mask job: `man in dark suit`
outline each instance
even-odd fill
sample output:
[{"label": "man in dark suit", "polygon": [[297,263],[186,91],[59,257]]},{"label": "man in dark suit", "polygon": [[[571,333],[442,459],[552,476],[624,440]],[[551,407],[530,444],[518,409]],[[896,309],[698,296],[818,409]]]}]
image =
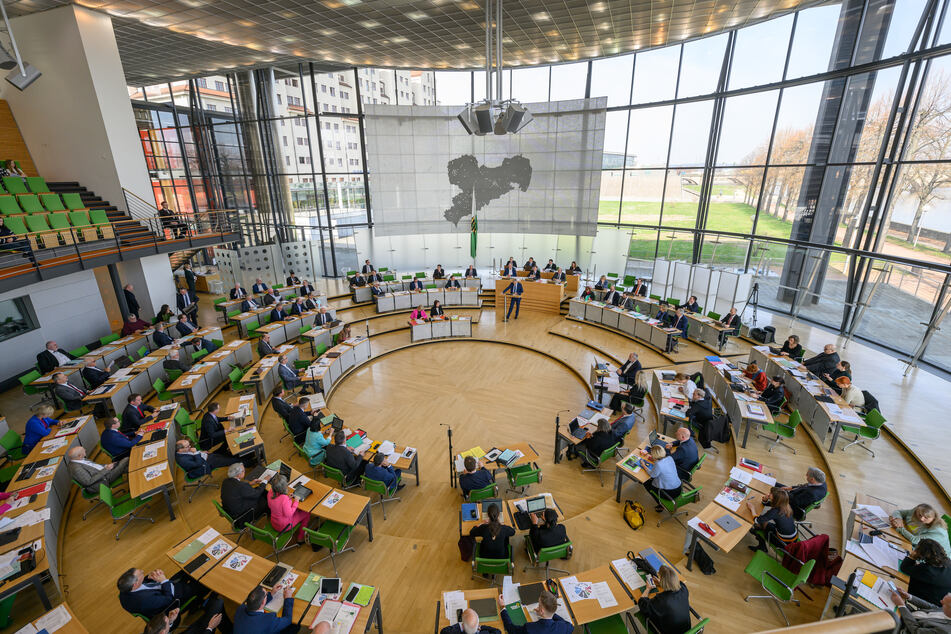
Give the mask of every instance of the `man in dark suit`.
[{"label": "man in dark suit", "polygon": [[511,301],[506,316],[506,320],[508,320],[511,314],[513,306],[515,309],[515,319],[518,319],[521,298],[524,288],[521,282],[520,283],[517,278],[511,281],[507,287],[503,290],[502,295],[507,294],[511,295]]},{"label": "man in dark suit", "polygon": [[357,273],[352,279],[351,277],[350,284],[351,288],[361,287],[366,286],[367,282],[365,277],[361,273]]},{"label": "man in dark suit", "polygon": [[304,301],[302,297],[297,297],[290,305],[290,311],[289,311],[292,316],[298,316],[302,314],[306,309],[304,305]]},{"label": "man in dark suit", "polygon": [[192,334],[197,330],[196,326],[189,321],[189,318],[187,313],[180,314],[176,325],[176,329],[181,337],[187,337],[188,335]]},{"label": "man in dark suit", "polygon": [[58,344],[54,341],[50,341],[46,343],[45,350],[37,355],[37,364],[40,370],[44,374],[50,372],[57,367],[61,367],[70,361],[75,359],[76,357],[70,353],[59,349]]},{"label": "man in dark suit", "polygon": [[248,295],[246,290],[241,287],[239,283],[236,283],[234,287],[230,292],[230,300],[245,299]]},{"label": "man in dark suit", "polygon": [[464,274],[465,278],[477,278],[478,274],[476,269],[473,265],[469,265]]},{"label": "man in dark suit", "polygon": [[666,327],[669,325],[672,319],[672,316],[668,309],[668,305],[665,303],[661,303],[659,306],[659,310],[655,318],[659,322],[661,326]]},{"label": "man in dark suit", "polygon": [[269,333],[264,333],[261,337],[258,344],[257,349],[259,357],[264,357],[272,354],[276,354],[276,350],[270,343],[270,337]]},{"label": "man in dark suit", "polygon": [[541,277],[541,272],[536,265],[529,273],[526,279],[533,281],[538,281]]},{"label": "man in dark suit", "polygon": [[333,444],[325,448],[325,464],[342,472],[347,483],[355,483],[364,472],[366,464],[363,454],[355,454],[346,444],[346,436],[343,430],[336,430],[333,436]]},{"label": "man in dark suit", "polygon": [[287,318],[287,314],[284,309],[284,305],[280,303],[276,303],[270,313],[270,322],[273,323],[278,321],[282,321]]},{"label": "man in dark suit", "polygon": [[186,313],[197,316],[197,295],[187,289],[179,289],[179,292],[176,297],[176,304],[179,312]]},{"label": "man in dark suit", "polygon": [[272,396],[271,403],[276,413],[283,419],[287,419],[293,407],[285,400],[285,391],[283,386],[276,386],[272,392]]},{"label": "man in dark suit", "polygon": [[155,345],[160,348],[174,343],[172,337],[168,335],[164,324],[161,322],[155,325],[155,330],[152,336]]},{"label": "man in dark suit", "polygon": [[134,294],[132,284],[128,284],[124,286],[123,292],[127,307],[130,314],[138,315],[140,311],[140,306]]},{"label": "man in dark suit", "polygon": [[695,441],[688,427],[682,426],[675,431],[676,440],[671,443],[667,443],[666,447],[668,454],[672,456],[676,465],[678,471],[678,475],[683,479],[685,474],[690,472],[699,460],[699,452]]},{"label": "man in dark suit", "polygon": [[241,308],[242,312],[249,312],[261,308],[257,301],[250,297],[248,297],[241,303]]},{"label": "man in dark suit", "polygon": [[553,282],[566,282],[566,275],[564,271],[559,267],[554,271],[552,278],[551,278]]},{"label": "man in dark suit", "polygon": [[688,320],[682,307],[678,307],[671,321],[672,325],[671,327],[678,329],[682,338],[687,338],[688,324]]},{"label": "man in dark suit", "polygon": [[131,614],[141,614],[149,618],[164,612],[177,599],[182,605],[194,597],[202,597],[208,592],[199,584],[189,579],[187,574],[181,573],[168,580],[162,570],[156,570],[147,574],[141,569],[132,568],[123,573],[117,581],[120,605]]},{"label": "man in dark suit", "polygon": [[835,371],[837,365],[840,361],[840,358],[836,351],[836,346],[833,344],[825,344],[823,352],[810,358],[805,360],[802,365],[809,371],[819,377],[823,377],[826,374],[830,374]]},{"label": "man in dark suit", "polygon": [[225,441],[227,432],[217,416],[221,408],[217,402],[213,402],[209,404],[206,412],[202,418],[200,432],[199,445],[202,450],[209,451],[217,445],[221,445],[226,454],[228,451]]},{"label": "man in dark suit", "polygon": [[788,492],[790,505],[793,510],[795,518],[802,520],[805,516],[805,509],[824,498],[828,492],[825,474],[822,470],[815,467],[809,467],[806,472],[805,483],[788,487],[779,483],[775,484]]},{"label": "man in dark suit", "polygon": [[80,410],[83,404],[82,400],[88,393],[84,390],[75,386],[68,382],[68,378],[65,373],[59,372],[52,377],[54,382],[53,389],[54,395],[62,401],[66,410],[71,411]]},{"label": "man in dark suit", "polygon": [[421,280],[414,278],[410,283],[409,290],[414,292],[418,292],[423,291],[423,284]]},{"label": "man in dark suit", "polygon": [[136,433],[141,426],[150,422],[150,415],[155,411],[154,407],[143,403],[141,394],[133,393],[126,398],[128,403],[122,414],[122,424],[120,430],[124,433],[129,434]]},{"label": "man in dark suit", "polygon": [[[557,614],[557,601],[554,595],[544,590],[540,593],[537,606],[535,610],[535,621],[522,625],[514,625],[506,609],[500,610],[503,627],[507,634],[571,634],[574,630],[574,625]],[[498,599],[500,607],[504,607],[501,593]]]},{"label": "man in dark suit", "polygon": [[[219,596],[206,601],[202,614],[184,630],[177,629],[175,634],[207,634],[216,630],[225,633],[232,630],[226,630],[222,622],[226,618],[223,601]],[[180,609],[176,608],[165,613],[160,613],[150,619],[145,627],[142,634],[171,634],[180,613]]]},{"label": "man in dark suit", "polygon": [[373,271],[375,269],[368,259],[367,259],[364,264],[362,268],[362,273],[369,273]]},{"label": "man in dark suit", "polygon": [[306,434],[312,422],[311,416],[304,412],[299,404],[292,407],[287,419],[288,427],[295,440],[298,444],[302,444],[305,440]]},{"label": "man in dark suit", "polygon": [[296,275],[294,271],[291,271],[289,276],[286,279],[286,286],[297,286],[301,284],[300,278]]},{"label": "man in dark suit", "polygon": [[446,288],[461,288],[460,282],[456,279],[454,275],[450,275],[447,281]]},{"label": "man in dark suit", "polygon": [[163,362],[163,367],[166,371],[171,370],[178,370],[184,373],[190,369],[191,365],[187,359],[182,358],[181,349],[177,347],[173,347],[168,353]]},{"label": "man in dark suit", "polygon": [[271,594],[261,586],[254,588],[243,603],[237,607],[235,614],[235,634],[280,634],[284,632],[298,631],[298,626],[294,624],[293,610],[294,606],[294,588],[289,585],[281,590],[283,594],[283,604],[280,617],[274,612],[265,611],[264,607],[271,599]]},{"label": "man in dark suit", "polygon": [[504,277],[517,277],[517,268],[514,262],[510,262],[503,268],[502,275]]},{"label": "man in dark suit", "polygon": [[269,287],[261,278],[257,278],[255,283],[252,287],[252,293],[256,295],[264,293],[268,291]]},{"label": "man in dark suit", "polygon": [[303,306],[304,310],[316,310],[319,305],[317,301],[311,297],[307,297],[303,302],[302,306]]},{"label": "man in dark suit", "polygon": [[463,611],[461,617],[461,622],[447,626],[441,629],[439,634],[465,634],[471,632],[479,634],[501,634],[500,630],[491,626],[480,624],[478,613],[474,610],[470,608]]},{"label": "man in dark suit", "polygon": [[621,302],[621,294],[616,290],[614,285],[612,284],[609,289],[604,295],[602,301],[607,304],[615,306],[619,306]]},{"label": "man in dark suit", "polygon": [[724,315],[721,319],[721,323],[735,330],[739,328],[740,324],[740,319],[738,315],[735,306],[729,310],[728,314]]},{"label": "man in dark suit", "polygon": [[300,295],[307,296],[313,293],[315,289],[305,278],[302,283],[300,290]]},{"label": "man in dark suit", "polygon": [[113,461],[117,461],[129,456],[132,448],[142,439],[142,435],[138,434],[131,437],[124,434],[119,431],[119,419],[114,417],[105,421],[104,425],[104,429],[101,435],[100,442],[103,450],[106,451]]},{"label": "man in dark suit", "polygon": [[93,363],[81,363],[81,373],[90,389],[96,389],[106,381],[110,375],[109,371],[99,369]]},{"label": "man in dark suit", "polygon": [[713,420],[713,410],[712,399],[709,393],[704,389],[696,389],[692,396],[691,401],[686,413],[691,426],[700,429],[705,427]]},{"label": "man in dark suit", "polygon": [[556,264],[554,263],[553,259],[549,259],[543,270],[547,272],[553,272],[557,270],[558,268]]},{"label": "man in dark suit", "polygon": [[[278,374],[283,383],[286,388],[291,389],[302,385],[302,381],[298,377],[296,372],[288,366],[288,358],[286,354],[281,354],[278,359]],[[309,394],[305,385],[299,394],[304,395]]]},{"label": "man in dark suit", "polygon": [[433,280],[445,278],[445,273],[443,268],[441,264],[437,264],[433,272],[432,276]]},{"label": "man in dark suit", "polygon": [[195,295],[196,293],[196,277],[194,273],[190,264],[186,263],[184,266],[184,278],[188,289],[190,294]]},{"label": "man in dark suit", "polygon": [[380,286],[379,282],[374,281],[371,287],[371,292],[373,296],[379,297],[385,295],[385,289]]},{"label": "man in dark suit", "polygon": [[367,282],[371,284],[378,282],[382,283],[384,281],[382,275],[376,271],[372,271],[367,277]]},{"label": "man in dark suit", "polygon": [[242,460],[233,456],[199,451],[191,445],[191,441],[185,437],[176,441],[176,462],[186,473],[189,478],[195,478],[211,474],[213,470],[233,464]]},{"label": "man in dark suit", "polygon": [[279,293],[274,289],[270,289],[263,297],[263,302],[264,306],[269,306],[281,303],[281,297]]},{"label": "man in dark suit", "polygon": [[638,359],[638,356],[636,352],[631,352],[626,360],[616,372],[619,378],[619,382],[629,385],[633,385],[635,383],[637,373],[642,370],[642,366]]},{"label": "man in dark suit", "polygon": [[537,266],[535,262],[533,257],[529,257],[529,258],[525,263],[523,267],[524,271],[532,271]]},{"label": "man in dark suit", "polygon": [[333,316],[330,314],[325,306],[323,306],[319,309],[319,313],[315,317],[315,326],[320,326],[331,323],[333,320]]},{"label": "man in dark suit", "polygon": [[646,283],[639,279],[637,279],[634,286],[633,290],[633,294],[639,296],[646,297],[648,293],[648,287]]},{"label": "man in dark suit", "polygon": [[245,469],[242,463],[236,462],[228,467],[228,477],[221,483],[221,497],[222,507],[235,522],[239,530],[246,523],[251,523],[268,513],[268,508],[266,496],[266,487],[255,487],[245,480]]},{"label": "man in dark suit", "polygon": [[698,303],[696,296],[690,296],[690,298],[684,303],[683,308],[687,311],[693,313],[697,313],[701,312],[701,308]]}]

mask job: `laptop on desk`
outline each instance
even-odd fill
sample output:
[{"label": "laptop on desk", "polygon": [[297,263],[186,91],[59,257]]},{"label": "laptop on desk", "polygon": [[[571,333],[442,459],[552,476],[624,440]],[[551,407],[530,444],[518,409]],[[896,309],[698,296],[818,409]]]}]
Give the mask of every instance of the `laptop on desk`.
[{"label": "laptop on desk", "polygon": [[579,425],[577,418],[574,418],[569,424],[569,431],[572,436],[580,440],[584,439],[587,433],[585,429]]}]

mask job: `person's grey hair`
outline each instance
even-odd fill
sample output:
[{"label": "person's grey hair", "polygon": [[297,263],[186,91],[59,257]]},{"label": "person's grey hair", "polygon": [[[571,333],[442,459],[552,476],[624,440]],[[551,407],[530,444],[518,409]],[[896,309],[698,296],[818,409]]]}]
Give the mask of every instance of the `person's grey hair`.
[{"label": "person's grey hair", "polygon": [[82,446],[76,445],[78,446],[73,447],[68,450],[67,455],[70,460],[76,460],[80,454],[84,451]]},{"label": "person's grey hair", "polygon": [[277,494],[287,494],[288,486],[288,482],[287,478],[279,474],[274,476],[270,479],[269,483],[273,492]]},{"label": "person's grey hair", "polygon": [[806,473],[807,477],[812,479],[820,483],[824,483],[826,478],[824,472],[818,468],[814,467],[809,467]]},{"label": "person's grey hair", "polygon": [[231,478],[239,478],[243,475],[244,471],[244,467],[242,463],[238,462],[230,465],[227,471],[227,476]]}]

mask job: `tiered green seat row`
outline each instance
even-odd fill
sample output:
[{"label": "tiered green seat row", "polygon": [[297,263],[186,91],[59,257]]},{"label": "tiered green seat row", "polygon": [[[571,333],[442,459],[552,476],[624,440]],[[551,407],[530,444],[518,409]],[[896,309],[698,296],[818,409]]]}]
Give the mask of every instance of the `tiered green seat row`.
[{"label": "tiered green seat row", "polygon": [[25,179],[17,176],[8,176],[2,178],[2,186],[0,186],[0,191],[12,194],[24,194],[31,193],[36,194],[49,193],[50,189],[42,177],[26,177]]},{"label": "tiered green seat row", "polygon": [[47,212],[3,216],[5,223],[16,235],[27,236],[33,249],[46,248],[73,244],[77,241],[87,242],[114,237],[113,229],[105,211],[100,209],[82,210]]},{"label": "tiered green seat row", "polygon": [[62,195],[51,193],[37,194],[25,193],[16,195],[8,194],[0,195],[0,212],[5,216],[26,213],[40,213],[46,211],[71,211],[88,210],[78,193],[67,193]]}]

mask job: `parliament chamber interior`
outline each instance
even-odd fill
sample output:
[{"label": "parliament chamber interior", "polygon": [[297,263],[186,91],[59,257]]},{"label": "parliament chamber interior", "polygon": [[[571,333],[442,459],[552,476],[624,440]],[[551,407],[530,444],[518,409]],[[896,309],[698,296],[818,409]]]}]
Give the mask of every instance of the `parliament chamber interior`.
[{"label": "parliament chamber interior", "polygon": [[951,0],[768,0],[736,2],[461,0],[275,2],[0,1],[0,324],[0,633],[317,633],[524,633],[951,632],[951,454],[947,440],[951,341],[951,101]]}]

